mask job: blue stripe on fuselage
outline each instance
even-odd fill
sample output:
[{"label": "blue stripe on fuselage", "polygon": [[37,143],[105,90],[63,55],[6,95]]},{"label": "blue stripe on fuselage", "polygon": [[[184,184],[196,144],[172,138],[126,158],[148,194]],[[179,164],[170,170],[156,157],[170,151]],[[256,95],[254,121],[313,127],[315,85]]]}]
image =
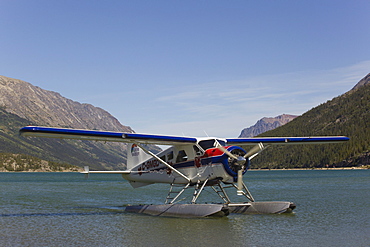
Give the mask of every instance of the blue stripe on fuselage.
[{"label": "blue stripe on fuselage", "polygon": [[[215,156],[211,157],[201,158],[201,162],[202,166],[224,163],[223,161],[226,157],[226,163],[227,161],[227,156],[223,155],[219,156]],[[175,169],[179,169],[195,167],[195,160],[188,160],[190,161],[186,161],[178,163],[172,165]],[[165,169],[168,167],[162,166],[159,167],[150,169],[144,171],[157,171]]]}]

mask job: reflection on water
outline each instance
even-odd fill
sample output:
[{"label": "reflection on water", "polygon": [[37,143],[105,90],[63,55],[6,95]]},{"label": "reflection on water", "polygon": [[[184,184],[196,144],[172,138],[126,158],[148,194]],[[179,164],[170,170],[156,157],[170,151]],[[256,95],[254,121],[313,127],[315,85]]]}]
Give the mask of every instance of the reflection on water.
[{"label": "reflection on water", "polygon": [[[268,215],[232,215],[221,218],[184,219],[176,218],[156,217],[124,212],[124,204],[163,203],[168,191],[168,185],[156,185],[134,189],[118,175],[96,174],[85,180],[82,175],[73,173],[0,173],[1,196],[0,201],[0,242],[2,246],[177,246],[284,246],[370,246],[370,218],[369,214],[370,190],[370,170],[350,171],[254,171],[248,172],[244,179],[256,200],[281,200],[294,202],[297,206],[294,214]],[[203,200],[212,202],[216,197],[206,191]]]}]

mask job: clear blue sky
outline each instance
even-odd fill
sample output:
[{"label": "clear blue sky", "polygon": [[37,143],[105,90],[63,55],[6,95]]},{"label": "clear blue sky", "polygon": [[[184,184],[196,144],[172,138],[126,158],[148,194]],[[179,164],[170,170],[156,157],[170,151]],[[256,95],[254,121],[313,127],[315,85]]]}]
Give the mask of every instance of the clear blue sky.
[{"label": "clear blue sky", "polygon": [[6,76],[23,80],[45,89],[55,91],[70,99],[100,107],[114,115],[122,124],[131,126],[136,132],[198,136],[205,136],[204,132],[211,136],[237,137],[242,129],[251,125],[264,116],[270,117],[285,113],[298,115],[349,90],[370,71],[370,0],[343,1],[339,0],[243,1],[136,1],[50,0],[1,0],[0,5],[0,74]]}]

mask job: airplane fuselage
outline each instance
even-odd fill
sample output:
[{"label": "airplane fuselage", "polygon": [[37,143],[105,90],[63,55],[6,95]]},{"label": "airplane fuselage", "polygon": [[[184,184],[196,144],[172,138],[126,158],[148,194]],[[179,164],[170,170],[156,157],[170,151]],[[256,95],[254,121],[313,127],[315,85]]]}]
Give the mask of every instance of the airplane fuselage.
[{"label": "airplane fuselage", "polygon": [[[219,180],[225,183],[230,183],[235,182],[237,173],[230,162],[228,155],[224,153],[217,148],[210,147],[203,152],[196,148],[189,148],[189,146],[180,147],[171,147],[156,155],[161,159],[159,159],[152,157],[140,163],[131,169],[132,173],[128,174],[122,174],[123,178],[128,179],[135,188],[146,184],[157,183],[182,184],[203,182],[206,181]],[[228,150],[232,152],[237,152],[246,153],[242,148],[235,146],[228,146]],[[175,172],[159,160],[164,161],[190,179],[190,181]],[[244,172],[249,168],[246,165]],[[133,151],[138,153],[138,150]]]}]

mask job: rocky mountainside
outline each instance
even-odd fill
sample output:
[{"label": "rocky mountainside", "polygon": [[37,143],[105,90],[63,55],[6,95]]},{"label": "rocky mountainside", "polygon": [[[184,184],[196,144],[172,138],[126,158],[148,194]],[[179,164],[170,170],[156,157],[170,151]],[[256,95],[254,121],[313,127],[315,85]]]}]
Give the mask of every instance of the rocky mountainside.
[{"label": "rocky mountainside", "polygon": [[[55,167],[59,164],[59,167],[70,167],[67,165],[77,165],[82,167],[87,165],[94,169],[123,169],[125,158],[125,150],[118,152],[106,144],[96,142],[64,140],[45,138],[27,138],[19,136],[19,129],[24,126],[28,125],[30,121],[8,112],[0,107],[0,160],[8,160],[0,165],[0,171],[2,168],[10,171],[17,170],[15,171],[23,170],[28,171],[31,169],[38,170],[38,166],[42,166],[47,161]],[[14,159],[11,157],[26,157],[19,159]],[[11,154],[21,154],[21,156],[15,156]]]},{"label": "rocky mountainside", "polygon": [[324,136],[331,135],[335,136],[342,135],[350,137],[350,141],[346,143],[340,144],[304,145],[276,146],[269,147],[252,161],[253,168],[302,168],[327,167],[370,166],[370,160],[370,91],[369,74],[352,89],[348,92],[314,108],[281,127],[264,133],[258,136]]},{"label": "rocky mountainside", "polygon": [[132,128],[122,125],[119,121],[106,111],[100,108],[87,104],[82,104],[63,97],[58,93],[42,89],[27,82],[2,76],[0,76],[0,137],[2,137],[0,144],[0,153],[15,153],[31,155],[40,159],[80,166],[88,165],[96,169],[124,169],[126,161],[126,144],[79,141],[38,138],[24,138],[18,136],[18,129],[26,125],[39,125],[44,126],[102,130],[128,132],[133,132]]},{"label": "rocky mountainside", "polygon": [[365,85],[366,85],[370,84],[370,73],[368,74],[355,85],[349,92],[351,92],[360,88]]},{"label": "rocky mountainside", "polygon": [[284,114],[276,117],[265,117],[259,120],[258,120],[256,124],[248,128],[243,129],[239,137],[241,138],[243,137],[247,138],[249,137],[253,137],[270,130],[274,129],[287,123],[297,117],[296,115],[292,115]]},{"label": "rocky mountainside", "polygon": [[38,125],[58,127],[62,127],[86,129],[93,129],[128,132],[134,132],[131,128],[123,125],[115,118],[105,110],[88,104],[83,104],[63,97],[58,93],[42,89],[27,82],[2,76],[0,76],[0,105],[7,111]]}]

